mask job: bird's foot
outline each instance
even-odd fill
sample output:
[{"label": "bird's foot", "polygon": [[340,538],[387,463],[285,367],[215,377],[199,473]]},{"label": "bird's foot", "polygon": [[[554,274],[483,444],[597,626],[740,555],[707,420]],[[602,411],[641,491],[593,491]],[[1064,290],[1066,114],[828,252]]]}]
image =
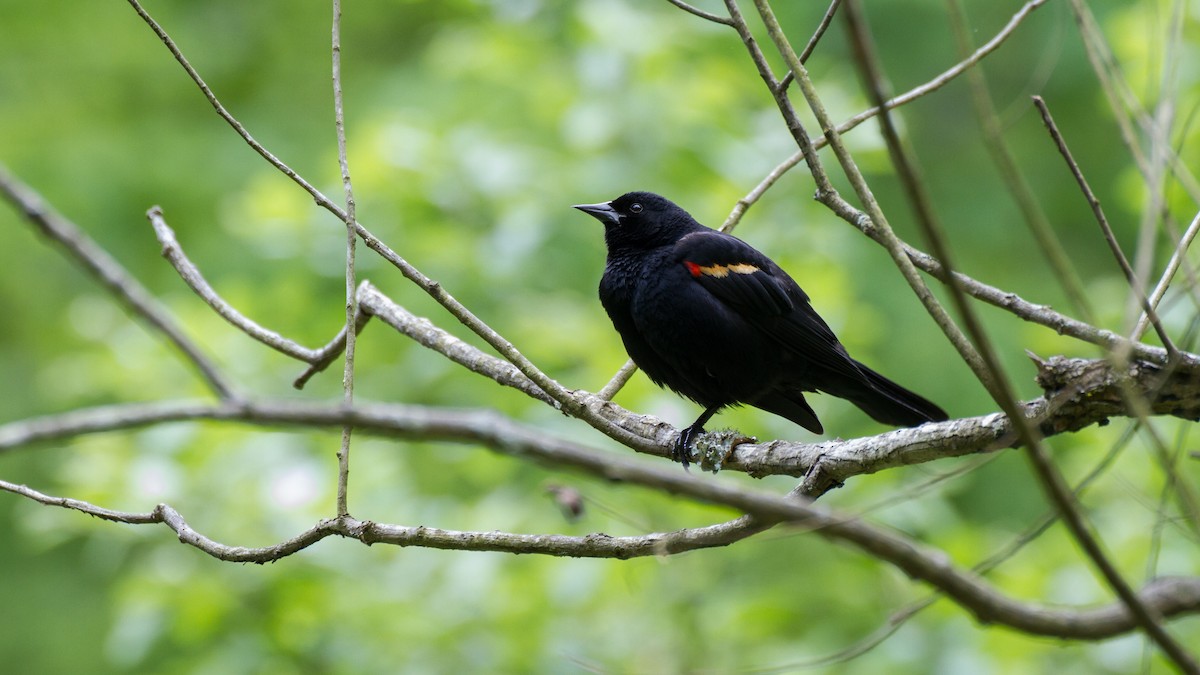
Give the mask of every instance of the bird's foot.
[{"label": "bird's foot", "polygon": [[692,458],[692,448],[698,436],[704,433],[704,428],[694,425],[682,430],[679,437],[671,450],[670,457],[673,461],[679,462],[686,471]]},{"label": "bird's foot", "polygon": [[692,457],[692,447],[698,436],[705,433],[703,428],[713,415],[721,409],[722,405],[718,404],[707,407],[692,425],[682,430],[671,452],[671,458],[681,463],[684,469],[686,470]]}]

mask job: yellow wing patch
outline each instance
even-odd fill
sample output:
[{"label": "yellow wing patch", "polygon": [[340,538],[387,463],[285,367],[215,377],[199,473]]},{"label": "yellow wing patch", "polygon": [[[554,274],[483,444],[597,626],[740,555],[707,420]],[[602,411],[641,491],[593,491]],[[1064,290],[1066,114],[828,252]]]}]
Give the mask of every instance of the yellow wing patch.
[{"label": "yellow wing patch", "polygon": [[683,262],[691,275],[697,278],[702,275],[709,276],[716,278],[722,278],[727,277],[730,273],[741,274],[752,274],[761,270],[757,266],[745,263],[738,263],[730,265],[726,265],[716,264],[707,266],[703,266],[690,261]]}]

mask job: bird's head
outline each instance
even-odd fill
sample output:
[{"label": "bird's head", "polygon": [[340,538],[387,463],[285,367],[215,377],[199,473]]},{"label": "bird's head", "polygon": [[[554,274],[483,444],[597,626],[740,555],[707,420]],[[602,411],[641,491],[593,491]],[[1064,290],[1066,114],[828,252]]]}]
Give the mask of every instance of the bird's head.
[{"label": "bird's head", "polygon": [[673,244],[685,234],[704,228],[682,208],[664,197],[650,192],[629,192],[609,202],[575,205],[574,207],[594,217],[605,225],[605,239],[610,251],[616,248],[627,248],[644,249]]}]

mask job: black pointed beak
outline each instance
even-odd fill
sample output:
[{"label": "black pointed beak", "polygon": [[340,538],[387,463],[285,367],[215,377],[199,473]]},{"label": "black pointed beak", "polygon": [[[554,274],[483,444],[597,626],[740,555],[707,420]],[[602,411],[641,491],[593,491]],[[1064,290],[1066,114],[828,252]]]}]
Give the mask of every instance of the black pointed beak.
[{"label": "black pointed beak", "polygon": [[612,207],[610,203],[606,202],[604,203],[575,205],[572,207],[589,214],[606,225],[611,224],[615,225],[619,224],[620,218],[620,214]]}]

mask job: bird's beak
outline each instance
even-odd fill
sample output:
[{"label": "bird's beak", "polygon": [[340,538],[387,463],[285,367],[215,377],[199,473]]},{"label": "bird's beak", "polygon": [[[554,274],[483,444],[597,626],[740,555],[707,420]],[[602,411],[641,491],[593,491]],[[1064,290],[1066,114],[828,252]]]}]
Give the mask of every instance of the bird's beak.
[{"label": "bird's beak", "polygon": [[606,225],[610,224],[615,225],[619,224],[620,220],[620,214],[613,208],[609,202],[604,203],[575,205],[572,207],[589,214]]}]

